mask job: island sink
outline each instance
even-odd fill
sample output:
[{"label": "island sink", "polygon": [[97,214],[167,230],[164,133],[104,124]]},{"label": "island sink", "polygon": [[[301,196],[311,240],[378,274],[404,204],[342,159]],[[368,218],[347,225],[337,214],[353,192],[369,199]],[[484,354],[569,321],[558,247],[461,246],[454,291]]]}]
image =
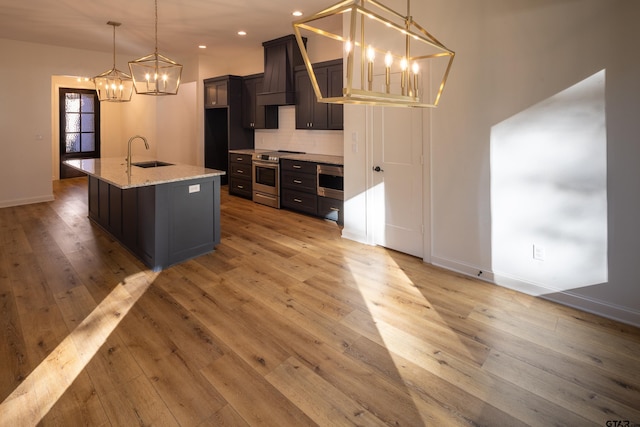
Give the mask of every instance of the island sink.
[{"label": "island sink", "polygon": [[155,167],[170,166],[174,164],[160,161],[145,161],[147,162],[142,162],[132,163],[133,166],[135,166],[143,168],[153,168]]}]

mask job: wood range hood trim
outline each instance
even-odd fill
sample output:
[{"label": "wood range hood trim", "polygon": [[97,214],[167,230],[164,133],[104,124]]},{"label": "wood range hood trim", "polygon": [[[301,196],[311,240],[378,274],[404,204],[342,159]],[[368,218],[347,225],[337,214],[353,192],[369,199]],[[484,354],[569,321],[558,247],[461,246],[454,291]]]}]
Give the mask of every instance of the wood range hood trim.
[{"label": "wood range hood trim", "polygon": [[[257,94],[256,99],[258,105],[270,106],[291,105],[295,105],[296,98],[295,89],[295,80],[294,75],[295,67],[304,64],[303,58],[294,35],[292,34],[272,40],[263,42],[264,54],[264,75],[263,92]],[[306,46],[306,37],[304,41]]]}]

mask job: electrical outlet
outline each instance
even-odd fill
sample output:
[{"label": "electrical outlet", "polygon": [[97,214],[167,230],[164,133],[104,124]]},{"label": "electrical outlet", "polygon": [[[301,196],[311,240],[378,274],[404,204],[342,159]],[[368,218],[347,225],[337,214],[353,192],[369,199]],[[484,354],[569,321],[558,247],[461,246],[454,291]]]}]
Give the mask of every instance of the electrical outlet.
[{"label": "electrical outlet", "polygon": [[539,245],[534,244],[533,247],[533,259],[540,261],[544,261],[545,260],[546,252],[545,248]]}]

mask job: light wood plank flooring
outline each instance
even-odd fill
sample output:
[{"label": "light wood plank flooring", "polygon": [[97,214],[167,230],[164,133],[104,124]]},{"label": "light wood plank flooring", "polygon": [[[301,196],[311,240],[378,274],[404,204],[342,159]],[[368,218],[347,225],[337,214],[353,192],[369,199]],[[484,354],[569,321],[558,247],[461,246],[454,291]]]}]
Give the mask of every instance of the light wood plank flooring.
[{"label": "light wood plank flooring", "polygon": [[627,420],[629,425],[640,425],[640,330],[632,327],[429,266],[410,256],[342,239],[335,223],[259,205],[222,193],[222,241],[215,252],[154,274],[88,219],[86,178],[54,182],[55,202],[0,209],[0,402],[0,425],[90,426],[191,426],[304,425],[422,426],[486,425],[491,426],[607,426],[607,420]]}]

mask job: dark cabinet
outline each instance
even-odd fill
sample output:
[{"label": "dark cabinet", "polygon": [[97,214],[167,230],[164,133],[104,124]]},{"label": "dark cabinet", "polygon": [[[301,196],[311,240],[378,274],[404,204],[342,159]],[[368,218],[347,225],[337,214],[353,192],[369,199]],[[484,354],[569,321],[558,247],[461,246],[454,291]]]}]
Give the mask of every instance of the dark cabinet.
[{"label": "dark cabinet", "polygon": [[342,226],[343,223],[343,200],[318,195],[318,164],[314,162],[302,161],[291,159],[281,159],[281,207],[312,215],[321,217],[335,221]]},{"label": "dark cabinet", "polygon": [[316,163],[289,159],[281,159],[281,206],[287,208],[313,215],[317,215],[318,209],[318,202],[316,184],[316,173],[317,167]]},{"label": "dark cabinet", "polygon": [[[205,167],[228,172],[228,150],[254,148],[254,135],[253,131],[242,126],[242,77],[228,75],[204,80],[205,92],[205,100],[207,96],[207,90],[211,87],[221,87],[226,85],[226,104],[209,104],[204,111],[205,115],[204,132],[205,130],[204,151]],[[221,183],[226,184],[228,179],[227,175],[221,177]]]},{"label": "dark cabinet", "polygon": [[[342,60],[337,60],[327,66],[327,71],[328,91],[329,97],[342,97],[343,85],[343,67]],[[344,130],[344,104],[326,104],[328,109],[328,129],[333,130]]]},{"label": "dark cabinet", "polygon": [[[296,71],[296,78],[297,98],[295,114],[296,118],[296,129],[328,129],[328,113],[327,104],[317,102],[317,98],[306,68]],[[327,93],[327,69],[316,69],[315,74],[321,93]]]},{"label": "dark cabinet", "polygon": [[[343,105],[322,103],[318,102],[306,67],[297,67],[295,75],[297,97],[296,102],[296,129],[323,130],[343,130]],[[342,59],[313,64],[315,76],[321,93],[326,97],[338,97],[342,95],[342,76],[343,72]]]},{"label": "dark cabinet", "polygon": [[274,105],[259,105],[257,101],[257,94],[263,92],[264,74],[261,73],[243,77],[242,105],[243,105],[242,111],[243,127],[253,129],[278,129],[278,107]]},{"label": "dark cabinet", "polygon": [[227,78],[221,78],[219,79],[212,79],[206,80],[204,85],[205,89],[204,94],[205,108],[211,108],[228,105],[229,82]]},{"label": "dark cabinet", "polygon": [[229,193],[232,194],[250,199],[252,198],[252,158],[251,154],[229,152]]},{"label": "dark cabinet", "polygon": [[335,221],[341,225],[344,223],[343,210],[344,203],[343,200],[336,199],[322,196],[318,196],[318,216],[323,217],[327,219]]}]

